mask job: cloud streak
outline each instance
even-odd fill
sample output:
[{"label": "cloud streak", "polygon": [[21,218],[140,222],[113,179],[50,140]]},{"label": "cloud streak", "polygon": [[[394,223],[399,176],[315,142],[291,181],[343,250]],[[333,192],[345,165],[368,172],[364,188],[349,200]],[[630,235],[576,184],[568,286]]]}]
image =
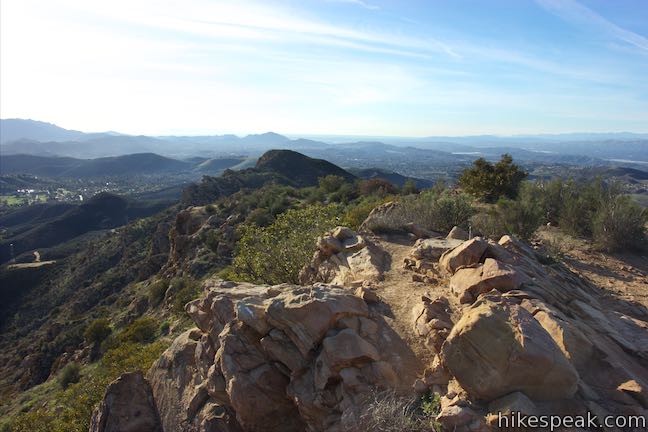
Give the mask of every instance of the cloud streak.
[{"label": "cloud streak", "polygon": [[574,23],[579,25],[596,29],[637,48],[644,54],[648,54],[648,38],[623,28],[615,24],[583,5],[573,0],[536,0],[537,3],[545,9],[566,21]]},{"label": "cloud streak", "polygon": [[370,4],[362,0],[327,0],[328,2],[335,3],[346,3],[356,5],[369,10],[379,10],[380,8],[379,6],[372,4]]}]

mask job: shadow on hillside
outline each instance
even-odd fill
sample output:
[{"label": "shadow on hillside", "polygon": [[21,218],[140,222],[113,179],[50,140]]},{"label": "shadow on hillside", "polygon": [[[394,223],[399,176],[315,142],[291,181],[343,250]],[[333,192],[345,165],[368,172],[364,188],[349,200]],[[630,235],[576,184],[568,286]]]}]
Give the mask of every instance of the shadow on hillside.
[{"label": "shadow on hillside", "polygon": [[565,261],[568,261],[569,265],[581,272],[589,272],[594,273],[600,276],[608,278],[613,278],[625,282],[630,282],[632,278],[624,276],[619,273],[612,270],[601,265],[585,263],[577,259],[569,258],[565,258]]}]

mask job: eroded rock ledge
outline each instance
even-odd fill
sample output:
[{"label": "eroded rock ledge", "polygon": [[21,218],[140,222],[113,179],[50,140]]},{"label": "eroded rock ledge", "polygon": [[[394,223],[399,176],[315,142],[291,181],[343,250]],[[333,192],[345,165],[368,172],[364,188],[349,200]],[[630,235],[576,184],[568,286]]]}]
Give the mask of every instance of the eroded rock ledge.
[{"label": "eroded rock ledge", "polygon": [[305,287],[290,285],[264,286],[217,281],[210,281],[202,298],[187,304],[187,311],[198,327],[182,334],[151,368],[147,375],[164,431],[336,431],[344,429],[344,425],[353,421],[359,405],[371,388],[396,388],[404,381],[411,383],[417,371],[403,365],[403,358],[413,355],[377,313],[372,312],[363,299],[340,287],[317,284]]}]

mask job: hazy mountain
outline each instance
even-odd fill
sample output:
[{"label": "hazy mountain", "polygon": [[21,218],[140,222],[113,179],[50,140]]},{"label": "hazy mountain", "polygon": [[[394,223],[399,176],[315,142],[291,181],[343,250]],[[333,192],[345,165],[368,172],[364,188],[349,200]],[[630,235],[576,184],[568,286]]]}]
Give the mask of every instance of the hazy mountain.
[{"label": "hazy mountain", "polygon": [[36,141],[66,141],[79,139],[85,134],[79,131],[69,130],[59,127],[53,124],[34,120],[16,119],[0,119],[0,143],[4,143],[17,140],[24,139]]},{"label": "hazy mountain", "polygon": [[86,161],[78,159],[67,157],[37,156],[33,155],[20,155],[3,155],[0,159],[0,173],[4,175],[11,174],[27,174],[51,177],[59,176],[63,173],[80,165]]},{"label": "hazy mountain", "polygon": [[[180,136],[136,136],[107,133],[91,134],[68,130],[43,122],[11,119],[2,121],[2,155],[18,154],[53,155],[88,159],[138,153],[154,153],[177,159],[199,157],[205,160],[256,157],[273,148],[294,150],[316,158],[321,158],[345,167],[365,168],[378,167],[394,171],[402,171],[413,164],[432,163],[440,167],[444,164],[462,164],[481,156],[493,159],[508,151],[518,160],[545,163],[564,163],[584,166],[606,164],[606,160],[614,160],[629,165],[648,162],[648,135],[627,133],[588,133],[506,136],[489,135],[454,137],[443,136],[418,138],[396,137],[376,137],[369,139],[358,139],[358,137],[320,136],[310,139],[297,137],[293,139],[273,132],[243,136],[230,135]],[[199,172],[215,173],[208,163],[206,172],[199,168]]]},{"label": "hazy mountain", "polygon": [[2,157],[0,161],[0,173],[5,174],[14,174],[18,173],[54,177],[72,177],[123,176],[149,174],[158,174],[170,172],[181,172],[190,171],[194,166],[190,163],[168,158],[152,153],[143,153],[120,156],[85,160],[65,157],[51,157],[28,155],[7,155]]}]

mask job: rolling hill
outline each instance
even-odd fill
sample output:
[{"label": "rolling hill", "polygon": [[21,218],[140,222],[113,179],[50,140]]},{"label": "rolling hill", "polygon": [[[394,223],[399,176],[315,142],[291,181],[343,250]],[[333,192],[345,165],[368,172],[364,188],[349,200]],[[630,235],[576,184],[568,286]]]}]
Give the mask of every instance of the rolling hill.
[{"label": "rolling hill", "polygon": [[142,153],[121,156],[92,159],[78,159],[66,157],[53,157],[29,155],[4,155],[0,161],[0,173],[5,174],[28,174],[52,177],[73,177],[78,178],[104,176],[118,176],[190,171],[194,166],[190,163],[168,158],[152,153]]},{"label": "rolling hill", "polygon": [[353,180],[355,176],[339,167],[323,159],[314,159],[297,152],[289,150],[270,150],[260,157],[255,168],[260,171],[270,171],[291,179],[296,185],[303,186],[307,186],[316,185],[319,178],[328,175],[337,175],[347,180]]},{"label": "rolling hill", "polygon": [[101,193],[96,195],[83,204],[73,205],[63,203],[49,204],[33,208],[29,207],[19,210],[18,217],[14,214],[3,217],[0,222],[8,231],[0,244],[0,263],[10,259],[10,245],[13,244],[15,256],[34,249],[51,247],[67,241],[88,232],[118,227],[125,224],[134,219],[148,216],[169,206],[169,202],[148,202],[132,201],[114,194],[106,193]]},{"label": "rolling hill", "polygon": [[275,183],[298,187],[314,186],[318,184],[319,178],[328,175],[337,175],[349,180],[356,179],[354,175],[331,163],[320,159],[314,159],[297,152],[289,150],[270,150],[260,157],[253,168],[247,168],[239,171],[227,170],[220,177],[204,176],[201,182],[187,187],[183,193],[182,204],[187,205],[203,205],[212,202],[221,197],[230,195],[242,189],[251,188],[257,188],[269,183]]},{"label": "rolling hill", "polygon": [[423,179],[404,176],[395,172],[385,170],[377,168],[369,168],[367,169],[351,169],[348,171],[360,178],[365,179],[380,178],[388,181],[394,185],[401,187],[405,184],[406,181],[413,180],[418,188],[428,188],[434,185],[432,181]]}]

